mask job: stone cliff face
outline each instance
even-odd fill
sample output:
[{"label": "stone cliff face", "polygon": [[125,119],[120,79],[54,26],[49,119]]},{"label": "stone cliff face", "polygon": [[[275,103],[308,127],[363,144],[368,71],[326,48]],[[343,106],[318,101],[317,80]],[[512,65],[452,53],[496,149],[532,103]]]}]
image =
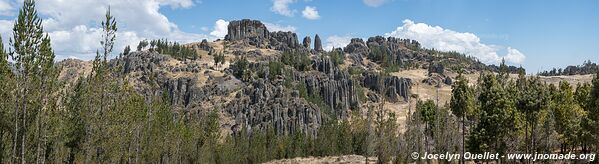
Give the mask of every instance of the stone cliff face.
[{"label": "stone cliff face", "polygon": [[[315,136],[324,119],[344,119],[349,117],[349,111],[360,110],[362,104],[366,103],[358,97],[357,87],[369,88],[368,96],[372,102],[379,102],[380,93],[386,100],[394,102],[406,101],[410,94],[411,80],[392,76],[381,77],[380,74],[367,72],[351,76],[346,69],[342,69],[334,64],[330,57],[316,55],[323,51],[320,37],[316,34],[314,42],[314,50],[310,50],[311,38],[306,36],[301,44],[294,32],[269,32],[261,22],[250,20],[232,21],[229,25],[226,40],[232,43],[241,43],[258,47],[284,51],[298,51],[308,54],[312,62],[310,71],[299,71],[287,66],[289,73],[277,74],[272,80],[269,63],[279,59],[275,56],[263,55],[261,51],[256,50],[246,51],[242,49],[232,51],[233,56],[243,56],[259,59],[249,63],[248,69],[255,73],[262,72],[264,75],[257,75],[244,82],[232,76],[231,71],[217,72],[203,60],[181,61],[150,51],[134,52],[121,58],[123,67],[123,74],[127,74],[138,92],[148,98],[166,94],[172,106],[180,110],[201,112],[218,109],[233,121],[225,126],[235,134],[243,129],[252,130],[272,128],[278,134],[288,134],[300,131]],[[361,39],[352,39],[351,43],[343,49],[339,48],[333,50],[345,55],[350,54],[367,55],[370,51],[370,47],[385,45],[389,51],[393,51],[399,55],[404,55],[398,47],[413,42],[391,38],[374,37],[365,42]],[[199,50],[210,51],[214,50],[206,40],[193,46]]]},{"label": "stone cliff face", "polygon": [[322,52],[323,50],[322,43],[320,38],[318,34],[315,35],[314,46],[314,50],[318,52]]},{"label": "stone cliff face", "polygon": [[308,36],[306,36],[303,40],[303,46],[308,49],[310,49],[311,43],[311,38]]},{"label": "stone cliff face", "polygon": [[[380,93],[384,92],[385,98],[389,101],[396,102],[400,100],[407,101],[411,93],[410,90],[412,83],[411,79],[405,78],[399,78],[395,76],[387,77],[382,78],[379,74],[373,73],[364,73],[364,79],[362,83],[363,86],[370,89],[375,92]],[[399,99],[400,96],[403,99]]]},{"label": "stone cliff face", "polygon": [[225,37],[225,40],[232,41],[241,41],[260,48],[269,48],[282,51],[287,51],[299,48],[301,46],[295,33],[291,32],[275,31],[277,32],[269,32],[265,25],[259,21],[255,20],[244,19],[237,21],[231,21],[228,26],[228,33]]},{"label": "stone cliff face", "polygon": [[270,34],[265,25],[259,21],[255,20],[243,19],[244,20],[236,21],[231,21],[228,26],[228,33],[225,37],[225,40],[235,41],[244,39],[261,40],[268,39]]},{"label": "stone cliff face", "polygon": [[277,134],[287,134],[297,132],[303,132],[315,136],[322,123],[321,113],[319,108],[292,94],[288,94],[282,85],[273,84],[263,79],[259,79],[254,81],[240,92],[236,94],[236,101],[227,105],[225,111],[234,117],[236,124],[230,129],[234,132],[240,132],[243,127],[249,130],[264,130],[272,127]]},{"label": "stone cliff face", "polygon": [[362,39],[358,38],[353,38],[347,46],[345,47],[344,52],[351,54],[357,54],[366,55],[369,53],[369,49]]},{"label": "stone cliff face", "polygon": [[276,32],[271,32],[270,35],[270,40],[269,44],[272,49],[283,51],[288,51],[299,48],[300,46],[297,35],[295,33],[291,32],[285,32],[280,31]]}]

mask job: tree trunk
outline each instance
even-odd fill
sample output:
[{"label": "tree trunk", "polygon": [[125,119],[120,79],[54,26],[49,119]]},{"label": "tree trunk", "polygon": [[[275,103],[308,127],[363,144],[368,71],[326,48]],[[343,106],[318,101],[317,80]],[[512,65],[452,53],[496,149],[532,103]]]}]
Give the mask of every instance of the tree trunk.
[{"label": "tree trunk", "polygon": [[[26,147],[25,148],[26,140],[26,133],[27,125],[26,127],[27,113],[27,97],[26,99],[27,91],[27,87],[26,85],[23,91],[23,112],[22,111],[23,115],[22,121],[23,133],[21,139],[21,163],[24,164],[26,163],[25,155],[25,151]],[[25,83],[27,83],[28,79],[29,78],[25,78]]]},{"label": "tree trunk", "polygon": [[[17,150],[19,131],[19,113],[20,105],[19,98],[16,98],[15,101],[15,116],[14,121],[15,127],[15,131],[13,135],[14,139],[12,144],[13,144],[12,161],[11,163],[16,163],[17,155]],[[20,87],[18,81],[17,84],[17,88],[19,88]],[[21,95],[19,96],[23,96],[25,95]]]},{"label": "tree trunk", "polygon": [[465,152],[465,129],[466,131],[465,126],[465,114],[462,114],[462,154],[460,160],[461,158],[461,163],[464,164],[465,162],[465,160],[463,156],[464,156]]}]

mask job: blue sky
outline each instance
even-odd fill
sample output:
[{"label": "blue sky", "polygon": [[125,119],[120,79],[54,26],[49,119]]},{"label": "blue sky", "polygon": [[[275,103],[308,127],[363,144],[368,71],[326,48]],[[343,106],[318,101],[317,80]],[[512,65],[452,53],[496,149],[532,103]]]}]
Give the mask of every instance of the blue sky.
[{"label": "blue sky", "polygon": [[[540,69],[580,64],[585,60],[599,61],[599,1],[585,0],[568,1],[564,0],[364,0],[175,0],[118,0],[96,1],[64,0],[39,0],[38,8],[45,19],[44,24],[53,39],[53,45],[59,56],[63,58],[72,57],[89,59],[100,44],[94,39],[99,37],[98,23],[106,6],[111,5],[121,26],[119,44],[121,48],[128,44],[134,44],[143,38],[167,38],[184,42],[198,41],[203,38],[214,39],[222,37],[223,26],[229,21],[246,18],[262,20],[267,23],[269,28],[281,30],[293,30],[301,37],[318,33],[329,48],[345,44],[353,37],[365,38],[377,35],[417,39],[427,47],[445,50],[455,50],[478,57],[487,63],[494,63],[503,58],[507,58],[510,64],[524,66],[530,74]],[[0,31],[6,43],[20,0],[0,0]],[[221,20],[221,27],[217,25],[217,20]]]}]

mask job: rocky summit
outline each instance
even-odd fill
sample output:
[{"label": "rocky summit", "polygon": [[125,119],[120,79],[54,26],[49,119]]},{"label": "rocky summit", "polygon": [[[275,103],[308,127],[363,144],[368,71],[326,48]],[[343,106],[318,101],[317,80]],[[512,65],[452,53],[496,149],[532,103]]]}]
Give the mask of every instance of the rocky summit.
[{"label": "rocky summit", "polygon": [[[389,26],[399,21],[386,11],[396,10],[392,1],[364,1],[357,13],[337,4],[292,0],[239,3],[247,6],[224,5],[228,9],[215,13],[162,11],[163,7],[194,9],[207,9],[224,4],[187,2],[181,3],[157,1],[101,1],[70,6],[78,10],[58,10],[62,5],[53,5],[54,1],[16,0],[3,0],[0,15],[13,21],[4,21],[0,37],[0,163],[249,163],[530,163],[530,160],[487,157],[472,159],[436,159],[438,153],[453,153],[458,156],[462,152],[509,155],[526,153],[577,155],[575,159],[536,159],[548,163],[594,163],[594,153],[599,152],[599,74],[597,65],[589,60],[580,65],[557,68],[531,75],[522,67],[510,66],[505,63],[528,63],[537,47],[516,48],[488,43],[489,38],[460,30],[469,29],[463,24],[434,18],[435,13],[426,15],[428,23],[444,22],[452,25],[450,29],[408,19],[423,13],[402,11],[403,22],[391,33]],[[264,17],[279,24],[273,24],[251,19],[225,20],[219,18],[243,17],[249,11],[255,17]],[[334,34],[348,29],[353,36],[376,33],[385,35],[354,38],[338,37]],[[206,21],[217,19],[210,35],[185,32],[193,28],[207,33]],[[511,27],[509,22],[485,21],[486,27]],[[67,56],[89,58],[90,49],[97,49],[93,60],[68,59],[56,61]],[[69,20],[98,20],[79,16],[96,15],[99,10],[106,10],[98,22]],[[271,11],[282,16],[271,15],[252,8],[269,8],[259,3],[272,3]],[[484,8],[490,6],[460,3],[460,8]],[[420,11],[428,11],[424,5],[406,5]],[[355,14],[374,19],[355,21]],[[180,20],[187,17],[203,19],[199,21]],[[566,47],[581,52],[574,43]],[[497,66],[482,63],[477,57],[487,63],[500,62]],[[185,27],[179,28],[175,22],[184,22]],[[133,40],[139,41],[138,45],[127,45]],[[525,28],[517,34],[525,34],[529,28]],[[295,33],[295,27],[301,28],[301,33]],[[555,50],[561,46],[543,47]],[[194,13],[190,15],[171,16],[184,13]],[[566,29],[567,34],[578,34]]]},{"label": "rocky summit", "polygon": [[[287,134],[301,132],[314,136],[326,120],[349,119],[351,111],[361,112],[385,102],[398,105],[409,104],[416,83],[412,78],[393,75],[393,71],[427,69],[430,77],[425,79],[426,83],[451,85],[450,77],[438,67],[449,64],[443,60],[463,60],[476,63],[460,56],[451,56],[431,60],[430,51],[420,48],[420,44],[413,40],[377,36],[368,38],[366,42],[359,38],[353,38],[347,46],[328,51],[324,50],[319,35],[314,36],[314,49],[310,49],[312,41],[310,36],[305,36],[300,44],[296,33],[279,31],[270,32],[264,24],[257,20],[244,19],[230,22],[225,39],[210,42],[206,40],[185,45],[195,50],[199,56],[194,59],[180,59],[153,49],[142,49],[111,61],[113,66],[122,65],[122,72],[133,85],[135,90],[151,101],[150,96],[167,95],[169,102],[180,111],[202,113],[217,109],[225,119],[221,119],[221,129],[227,133],[238,133],[244,130],[261,130],[272,129],[279,134]],[[214,63],[221,53],[225,61]],[[73,79],[74,73],[70,73],[66,78]],[[71,68],[73,61],[70,61],[66,66]]]}]

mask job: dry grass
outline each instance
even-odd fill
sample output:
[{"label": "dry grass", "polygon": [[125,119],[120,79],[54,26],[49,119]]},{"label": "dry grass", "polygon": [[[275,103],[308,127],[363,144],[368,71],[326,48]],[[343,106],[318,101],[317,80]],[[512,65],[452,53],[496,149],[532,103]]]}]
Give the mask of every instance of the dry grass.
[{"label": "dry grass", "polygon": [[343,156],[338,156],[316,157],[301,157],[290,159],[286,159],[270,161],[265,163],[266,164],[321,164],[327,164],[331,163],[348,164],[353,164],[372,163],[376,163],[377,160],[376,157],[370,157],[367,159],[366,157],[358,155],[347,155]]}]

